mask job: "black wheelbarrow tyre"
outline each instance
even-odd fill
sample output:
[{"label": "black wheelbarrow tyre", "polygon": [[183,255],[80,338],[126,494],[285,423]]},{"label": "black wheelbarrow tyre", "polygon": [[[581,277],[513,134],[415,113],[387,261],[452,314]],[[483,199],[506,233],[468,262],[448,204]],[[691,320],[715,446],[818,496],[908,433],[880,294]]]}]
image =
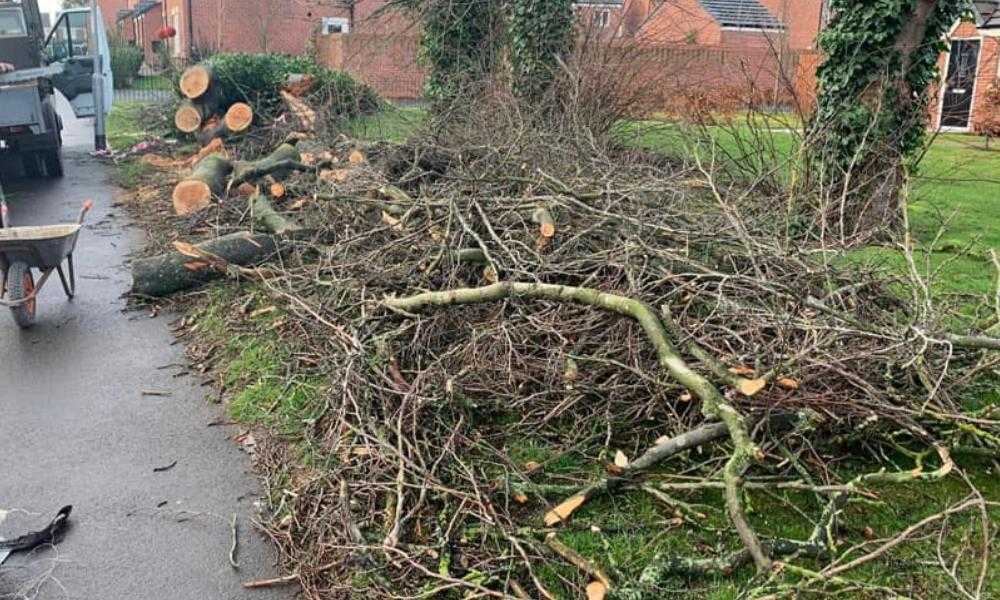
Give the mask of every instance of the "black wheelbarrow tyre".
[{"label": "black wheelbarrow tyre", "polygon": [[[7,269],[7,300],[12,301],[22,300],[31,294],[35,289],[34,278],[28,265],[22,262],[15,262]],[[37,299],[35,298],[25,303],[11,308],[12,315],[17,325],[21,328],[28,328],[35,324],[37,305]]]}]

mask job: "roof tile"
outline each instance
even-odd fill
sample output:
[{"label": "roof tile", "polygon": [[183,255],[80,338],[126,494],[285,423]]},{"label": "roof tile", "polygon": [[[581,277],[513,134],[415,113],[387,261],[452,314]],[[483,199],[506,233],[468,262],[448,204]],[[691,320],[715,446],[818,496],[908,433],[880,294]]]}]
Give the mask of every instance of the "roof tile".
[{"label": "roof tile", "polygon": [[723,27],[734,27],[752,29],[784,29],[784,25],[769,12],[767,8],[762,5],[756,0],[698,0],[704,9]]}]

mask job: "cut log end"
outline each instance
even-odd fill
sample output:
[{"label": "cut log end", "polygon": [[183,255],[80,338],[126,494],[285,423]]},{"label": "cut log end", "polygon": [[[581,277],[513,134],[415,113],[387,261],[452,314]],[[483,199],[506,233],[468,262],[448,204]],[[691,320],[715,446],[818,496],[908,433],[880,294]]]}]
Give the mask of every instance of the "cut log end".
[{"label": "cut log end", "polygon": [[177,184],[172,195],[173,204],[176,214],[183,216],[192,214],[201,210],[209,206],[212,200],[212,190],[206,183],[196,180],[184,180]]},{"label": "cut log end", "polygon": [[271,197],[278,199],[283,198],[286,194],[286,188],[282,183],[278,182],[270,183],[269,189]]},{"label": "cut log end", "polygon": [[234,103],[226,113],[224,118],[224,122],[229,131],[235,133],[241,132],[249,129],[253,121],[253,110],[250,105],[243,103]]},{"label": "cut log end", "polygon": [[180,89],[183,95],[190,99],[196,99],[207,93],[211,84],[211,73],[204,65],[195,65],[185,70],[180,79],[179,84]]},{"label": "cut log end", "polygon": [[196,108],[190,105],[183,105],[176,110],[174,121],[177,129],[185,133],[193,133],[199,130],[202,124],[202,116]]}]

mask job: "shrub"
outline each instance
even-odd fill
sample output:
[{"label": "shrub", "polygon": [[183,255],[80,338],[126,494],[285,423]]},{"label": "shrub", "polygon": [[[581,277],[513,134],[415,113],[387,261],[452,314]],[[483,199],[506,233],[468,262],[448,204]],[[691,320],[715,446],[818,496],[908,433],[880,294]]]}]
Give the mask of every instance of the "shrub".
[{"label": "shrub", "polygon": [[141,48],[123,39],[112,39],[110,47],[111,68],[115,87],[121,89],[130,87],[137,77],[144,59],[144,53]]},{"label": "shrub", "polygon": [[327,119],[337,120],[374,112],[380,107],[380,101],[376,93],[369,87],[356,81],[349,74],[324,68],[309,58],[272,54],[223,53],[213,56],[209,62],[213,66],[217,79],[218,91],[225,106],[239,101],[251,103],[258,114],[267,115],[277,111],[281,103],[279,92],[288,79],[289,75],[302,74],[314,77],[317,81],[307,100]]}]

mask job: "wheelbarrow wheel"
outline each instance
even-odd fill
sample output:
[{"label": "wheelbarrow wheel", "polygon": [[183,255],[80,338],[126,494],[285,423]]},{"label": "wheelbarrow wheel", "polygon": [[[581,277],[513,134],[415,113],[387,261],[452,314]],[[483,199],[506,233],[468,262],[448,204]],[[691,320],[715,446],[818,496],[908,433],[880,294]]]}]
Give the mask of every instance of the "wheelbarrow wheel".
[{"label": "wheelbarrow wheel", "polygon": [[[28,265],[22,262],[15,262],[9,266],[7,273],[7,299],[11,301],[17,301],[28,297],[34,292],[35,288],[34,278]],[[11,308],[12,315],[17,325],[22,328],[29,328],[35,323],[37,303],[37,299],[33,298],[29,301]]]}]

